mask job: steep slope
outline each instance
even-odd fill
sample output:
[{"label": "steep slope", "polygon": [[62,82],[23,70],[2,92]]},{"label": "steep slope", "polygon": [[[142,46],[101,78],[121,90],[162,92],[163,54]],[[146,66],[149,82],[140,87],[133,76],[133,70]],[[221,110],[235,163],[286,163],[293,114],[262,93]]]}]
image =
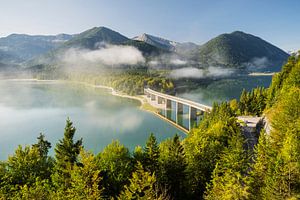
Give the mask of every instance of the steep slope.
[{"label": "steep slope", "polygon": [[73,47],[78,47],[90,49],[95,49],[97,48],[104,43],[113,44],[120,44],[125,42],[129,40],[128,38],[115,31],[112,30],[105,27],[95,27],[91,29],[90,29],[79,34],[75,36],[75,37],[68,41],[64,44],[64,48]]},{"label": "steep slope", "polygon": [[199,62],[206,66],[211,65],[216,65],[228,67],[235,67],[255,71],[279,71],[282,65],[287,59],[289,55],[282,50],[275,46],[265,41],[258,37],[240,31],[236,31],[229,34],[223,34],[209,41],[199,48],[198,55],[196,55]]},{"label": "steep slope", "polygon": [[20,34],[12,34],[6,37],[0,38],[0,48],[5,54],[10,55],[10,58],[6,57],[9,62],[20,62],[28,60],[45,53],[53,49],[58,47],[62,44],[73,37],[71,36],[73,35],[61,34],[53,36],[32,35]]}]

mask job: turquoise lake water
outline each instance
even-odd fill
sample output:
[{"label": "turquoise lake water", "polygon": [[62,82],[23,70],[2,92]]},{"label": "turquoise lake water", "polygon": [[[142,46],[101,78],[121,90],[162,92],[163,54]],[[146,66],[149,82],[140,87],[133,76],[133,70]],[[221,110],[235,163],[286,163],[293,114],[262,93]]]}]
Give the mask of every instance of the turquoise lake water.
[{"label": "turquoise lake water", "polygon": [[18,145],[29,145],[36,142],[36,138],[41,131],[52,144],[51,155],[58,140],[62,138],[66,119],[69,117],[76,128],[76,138],[83,138],[84,147],[88,150],[97,153],[114,140],[118,140],[132,151],[137,144],[143,146],[150,133],[153,132],[159,141],[171,137],[175,134],[179,134],[182,138],[186,136],[184,133],[167,122],[148,112],[139,109],[139,102],[131,99],[112,96],[106,89],[97,89],[77,84],[71,84],[58,82],[0,81],[0,134],[1,138],[0,143],[0,160],[7,159],[7,156],[12,154]]}]

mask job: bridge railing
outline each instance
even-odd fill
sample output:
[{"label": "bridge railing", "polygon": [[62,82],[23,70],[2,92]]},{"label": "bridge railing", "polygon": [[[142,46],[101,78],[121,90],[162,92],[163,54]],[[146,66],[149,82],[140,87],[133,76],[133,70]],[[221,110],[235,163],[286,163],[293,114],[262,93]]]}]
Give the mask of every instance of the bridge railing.
[{"label": "bridge railing", "polygon": [[212,107],[201,104],[193,101],[178,97],[166,94],[161,93],[153,90],[149,88],[144,88],[144,91],[147,93],[153,94],[154,95],[159,96],[163,98],[172,100],[183,104],[188,105],[195,108],[208,112],[211,111]]}]

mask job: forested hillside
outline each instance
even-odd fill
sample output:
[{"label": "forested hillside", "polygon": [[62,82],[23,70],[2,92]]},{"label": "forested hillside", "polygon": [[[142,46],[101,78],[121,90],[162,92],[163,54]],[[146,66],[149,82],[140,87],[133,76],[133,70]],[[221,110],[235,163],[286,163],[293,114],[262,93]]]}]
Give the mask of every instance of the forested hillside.
[{"label": "forested hillside", "polygon": [[[82,144],[82,139],[75,141],[74,136],[76,129],[68,118],[62,139],[55,145],[49,143],[42,133],[38,138],[37,143],[30,146],[19,146],[14,154],[0,164],[0,198],[5,199],[159,199],[272,199],[300,199],[300,57],[292,56],[284,66],[281,72],[274,76],[271,86],[267,89],[259,88],[249,92],[243,92],[240,99],[213,105],[212,113],[206,114],[202,122],[189,133],[185,139],[181,140],[177,135],[158,144],[152,133],[143,147],[137,146],[133,153],[117,141],[113,141],[102,151],[95,155],[85,150]],[[242,114],[262,115],[266,118],[271,131],[261,131],[258,142],[254,150],[245,148],[246,140],[241,132],[236,116]],[[47,154],[52,145],[55,150],[55,156],[51,157]]]},{"label": "forested hillside", "polygon": [[222,34],[212,39],[200,47],[195,56],[203,65],[209,65],[217,66],[232,67],[252,71],[272,71],[276,72],[281,70],[281,65],[286,61],[289,55],[285,52],[277,47],[267,42],[256,36],[239,31],[236,31],[229,34]]}]

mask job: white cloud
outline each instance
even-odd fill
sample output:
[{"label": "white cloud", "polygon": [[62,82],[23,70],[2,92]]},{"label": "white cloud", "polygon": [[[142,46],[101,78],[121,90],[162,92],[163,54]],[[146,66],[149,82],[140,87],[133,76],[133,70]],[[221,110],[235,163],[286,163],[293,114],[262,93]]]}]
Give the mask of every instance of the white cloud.
[{"label": "white cloud", "polygon": [[146,61],[145,60],[141,52],[137,49],[135,47],[127,46],[106,45],[105,47],[100,49],[94,50],[83,49],[73,48],[67,50],[64,54],[62,58],[62,62],[69,64],[96,64],[100,63],[106,65],[134,65],[139,63],[143,63]]}]

